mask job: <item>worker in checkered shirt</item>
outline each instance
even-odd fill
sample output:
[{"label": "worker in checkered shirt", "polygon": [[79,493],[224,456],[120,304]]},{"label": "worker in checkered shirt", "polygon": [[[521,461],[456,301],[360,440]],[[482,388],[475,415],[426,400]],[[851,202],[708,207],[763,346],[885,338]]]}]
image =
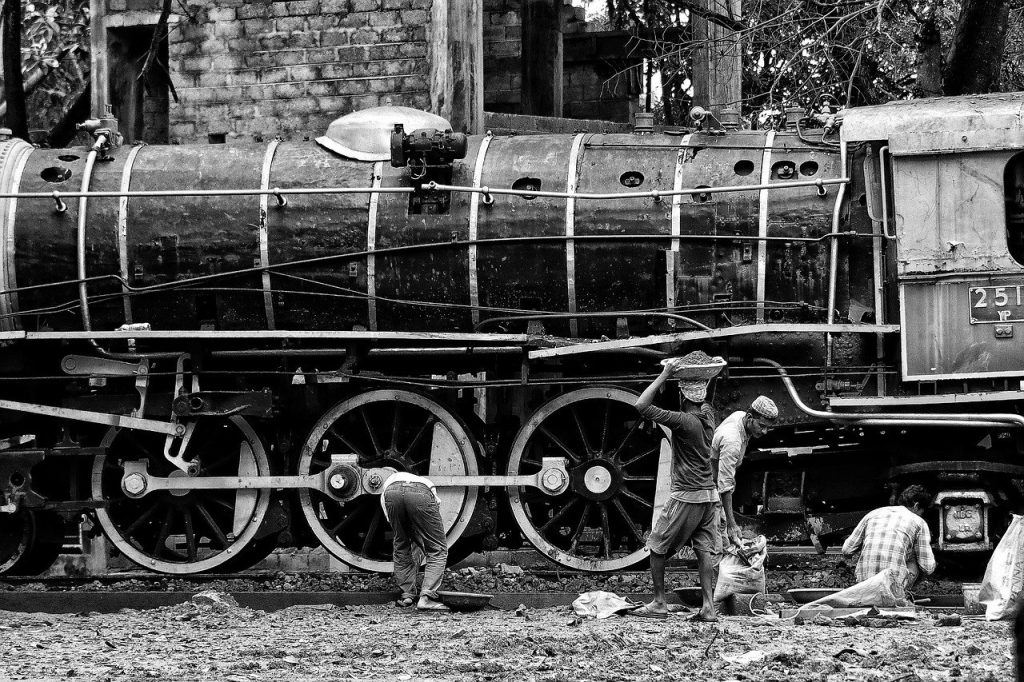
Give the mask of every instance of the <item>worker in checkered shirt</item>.
[{"label": "worker in checkered shirt", "polygon": [[851,555],[861,549],[861,553],[856,569],[856,577],[859,583],[889,568],[904,568],[910,573],[905,586],[908,590],[922,573],[929,574],[934,572],[936,564],[931,547],[930,531],[923,518],[925,512],[932,502],[932,496],[921,485],[910,485],[899,496],[899,505],[883,507],[870,512],[863,518],[843,545],[842,551],[844,555]]}]

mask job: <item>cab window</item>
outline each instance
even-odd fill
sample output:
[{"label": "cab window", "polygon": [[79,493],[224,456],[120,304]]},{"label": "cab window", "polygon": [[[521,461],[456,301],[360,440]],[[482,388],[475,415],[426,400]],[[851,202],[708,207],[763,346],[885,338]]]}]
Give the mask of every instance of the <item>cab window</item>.
[{"label": "cab window", "polygon": [[1012,258],[1019,263],[1024,264],[1024,153],[1013,156],[1006,166],[1004,173],[1004,183],[1007,241],[1009,252]]}]

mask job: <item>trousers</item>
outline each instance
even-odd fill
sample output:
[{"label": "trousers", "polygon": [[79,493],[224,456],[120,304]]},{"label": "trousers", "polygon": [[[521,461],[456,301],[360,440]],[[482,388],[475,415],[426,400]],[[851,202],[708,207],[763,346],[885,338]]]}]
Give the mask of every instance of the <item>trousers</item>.
[{"label": "trousers", "polygon": [[402,592],[402,597],[413,598],[417,597],[417,580],[421,563],[426,562],[420,593],[434,599],[438,599],[437,590],[440,586],[448,556],[448,549],[438,501],[428,487],[420,483],[410,482],[400,482],[387,487],[384,493],[384,502],[393,531],[393,555],[395,579]]}]

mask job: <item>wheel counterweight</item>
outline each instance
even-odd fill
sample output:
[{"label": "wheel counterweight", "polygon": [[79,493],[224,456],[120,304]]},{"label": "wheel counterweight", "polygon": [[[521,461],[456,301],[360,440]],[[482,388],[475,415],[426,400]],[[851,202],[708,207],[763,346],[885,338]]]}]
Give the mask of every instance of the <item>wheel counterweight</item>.
[{"label": "wheel counterweight", "polygon": [[588,571],[611,571],[630,567],[649,556],[645,544],[655,514],[662,501],[657,484],[660,474],[668,476],[661,429],[647,430],[633,405],[637,395],[623,389],[598,387],[578,390],[559,396],[540,407],[518,433],[511,450],[507,472],[508,476],[538,472],[543,456],[567,457],[571,485],[564,493],[551,497],[528,488],[509,488],[509,502],[522,533],[540,551],[560,565]]},{"label": "wheel counterweight", "polygon": [[[330,465],[332,455],[356,454],[361,468],[390,467],[419,475],[477,475],[477,446],[464,423],[446,408],[426,395],[404,390],[376,390],[357,395],[334,406],[315,425],[302,448],[298,474],[303,475],[320,473]],[[299,493],[302,510],[313,533],[328,551],[349,565],[369,571],[388,572],[393,570],[390,526],[384,516],[379,495],[364,494],[344,504],[314,490],[303,488]],[[477,498],[477,488],[448,487],[437,489],[449,548],[459,539],[473,514]]]},{"label": "wheel counterweight", "polygon": [[[138,499],[128,498],[121,489],[124,461],[147,460],[149,472],[156,476],[177,476],[184,475],[163,456],[164,436],[125,429],[111,429],[102,442],[109,454],[96,458],[93,469],[93,497],[106,502],[106,506],[97,509],[97,516],[108,538],[128,558],[148,569],[171,574],[189,574],[212,570],[239,556],[255,536],[267,511],[272,493],[269,489],[247,490],[186,490],[156,491]],[[270,474],[269,460],[261,439],[245,419],[234,416],[226,419],[212,418],[199,420],[185,456],[200,463],[199,476],[264,476]]]}]

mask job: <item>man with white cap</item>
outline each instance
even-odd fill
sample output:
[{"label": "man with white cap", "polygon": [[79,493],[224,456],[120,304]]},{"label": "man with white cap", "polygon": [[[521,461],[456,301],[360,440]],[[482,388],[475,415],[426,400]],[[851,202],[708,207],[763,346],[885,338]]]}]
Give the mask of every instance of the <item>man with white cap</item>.
[{"label": "man with white cap", "polygon": [[[654,601],[633,611],[633,615],[664,620],[667,615],[664,578],[666,558],[689,541],[697,557],[699,579],[703,597],[702,607],[693,620],[717,621],[713,598],[716,576],[716,560],[721,551],[721,540],[718,527],[718,495],[710,454],[710,446],[715,424],[713,410],[705,402],[708,384],[726,364],[722,358],[712,358],[698,350],[685,356],[664,361],[662,372],[634,403],[642,416],[670,429],[672,450],[671,492],[647,540],[654,592]],[[654,398],[669,379],[678,378],[682,402],[681,411],[664,410],[653,405]]]},{"label": "man with white cap", "polygon": [[729,541],[738,548],[742,547],[740,531],[735,519],[732,500],[736,484],[735,479],[737,470],[743,460],[750,440],[765,435],[774,425],[778,417],[777,405],[767,396],[758,396],[747,411],[737,410],[730,415],[716,428],[711,445],[711,459],[717,462],[717,485],[724,514],[722,519],[723,545]]},{"label": "man with white cap", "polygon": [[389,468],[392,472],[382,485],[380,497],[385,516],[393,529],[393,555],[395,579],[403,593],[397,602],[398,606],[411,606],[416,597],[418,572],[425,556],[426,562],[417,608],[422,611],[449,611],[448,607],[441,603],[437,591],[442,581],[448,554],[447,541],[440,513],[440,503],[434,484],[427,478]]}]

